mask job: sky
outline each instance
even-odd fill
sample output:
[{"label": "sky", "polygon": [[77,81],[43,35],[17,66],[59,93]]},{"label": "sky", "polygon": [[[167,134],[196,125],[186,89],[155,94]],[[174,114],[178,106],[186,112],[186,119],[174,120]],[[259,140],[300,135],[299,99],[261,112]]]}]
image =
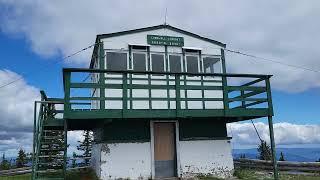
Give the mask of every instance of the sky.
[{"label": "sky", "polygon": [[[62,80],[62,67],[88,67],[92,48],[68,59],[62,60],[65,56],[69,55],[94,43],[96,34],[108,33],[163,24],[166,16],[167,23],[171,25],[227,44],[227,48],[237,50],[283,63],[310,68],[318,72],[314,72],[226,52],[227,73],[250,73],[269,74],[273,75],[271,83],[275,115],[274,117],[275,139],[278,147],[320,147],[320,113],[319,109],[320,95],[320,54],[318,42],[320,42],[319,30],[320,2],[316,0],[305,1],[291,0],[285,0],[281,1],[273,0],[263,2],[251,0],[233,1],[204,0],[200,1],[171,1],[167,0],[153,1],[132,1],[128,0],[114,1],[97,0],[88,2],[72,0],[66,1],[60,0],[52,1],[30,0],[19,1],[9,0],[0,0],[0,86],[18,78],[22,78],[18,82],[0,89],[0,151],[14,156],[20,146],[31,151],[33,120],[33,102],[39,98],[39,90],[43,89],[51,97],[63,97]],[[228,134],[233,137],[232,143],[234,148],[255,147],[259,142],[251,123],[247,122],[228,124]],[[257,128],[262,138],[268,141],[268,127],[266,119],[255,120]],[[68,138],[70,144],[75,145],[82,137],[80,132],[70,132]]]}]

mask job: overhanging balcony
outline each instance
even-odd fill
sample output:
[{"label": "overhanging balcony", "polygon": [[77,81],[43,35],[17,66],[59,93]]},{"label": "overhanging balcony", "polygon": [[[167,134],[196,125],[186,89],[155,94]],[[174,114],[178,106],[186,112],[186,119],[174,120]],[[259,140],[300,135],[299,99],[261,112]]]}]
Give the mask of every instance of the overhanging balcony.
[{"label": "overhanging balcony", "polygon": [[65,97],[64,118],[76,120],[103,119],[115,120],[116,119],[147,119],[168,120],[198,118],[218,118],[223,119],[227,122],[232,122],[274,115],[273,114],[270,85],[270,75],[242,74],[221,74],[191,73],[148,72],[122,71],[116,71],[92,69],[87,69],[65,68],[63,72]]}]

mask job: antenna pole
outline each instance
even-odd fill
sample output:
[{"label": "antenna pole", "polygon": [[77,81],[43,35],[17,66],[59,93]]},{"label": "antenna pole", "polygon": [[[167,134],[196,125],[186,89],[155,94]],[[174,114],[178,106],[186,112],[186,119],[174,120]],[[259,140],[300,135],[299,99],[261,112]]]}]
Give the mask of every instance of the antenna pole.
[{"label": "antenna pole", "polygon": [[167,25],[167,6],[165,10],[164,24],[165,25]]}]

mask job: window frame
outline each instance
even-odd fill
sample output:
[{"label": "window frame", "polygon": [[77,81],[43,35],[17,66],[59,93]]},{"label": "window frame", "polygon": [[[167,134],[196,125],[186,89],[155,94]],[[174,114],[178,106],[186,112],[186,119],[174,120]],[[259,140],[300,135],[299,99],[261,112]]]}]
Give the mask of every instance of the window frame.
[{"label": "window frame", "polygon": [[[218,61],[220,65],[220,72],[218,73],[222,73],[223,70],[222,67],[223,69],[222,64],[222,57],[219,55],[202,55],[201,58],[202,67],[204,68],[202,68],[203,72],[201,73],[207,73],[205,71],[204,62],[204,58],[210,57],[211,58],[216,58],[220,60]],[[218,72],[214,72],[212,73],[216,73]]]},{"label": "window frame", "polygon": [[200,57],[199,53],[185,53],[184,57],[185,65],[185,71],[183,71],[188,73],[188,67],[187,56],[197,57],[198,68],[198,72],[195,73],[201,73],[201,69],[200,66],[202,65],[200,61]]},{"label": "window frame", "polygon": [[166,65],[166,54],[165,53],[157,52],[150,52],[150,71],[153,71],[153,63],[152,56],[153,54],[158,55],[162,55],[163,57],[163,65],[164,63],[163,69],[164,67],[163,72],[166,72],[166,68],[167,70]]},{"label": "window frame", "polygon": [[[148,49],[151,47],[147,45],[133,44],[127,44],[130,46],[128,47],[130,51],[131,64],[131,68],[130,69],[128,65],[128,70],[130,70],[134,71],[134,60],[133,55],[134,53],[145,54],[145,70],[143,71],[148,71],[148,64],[149,66],[148,58],[149,60],[148,55],[149,57]],[[139,47],[143,47],[146,49],[136,49],[134,48],[135,46]],[[129,64],[130,62],[130,61],[128,62]]]},{"label": "window frame", "polygon": [[105,63],[104,62],[105,66],[104,68],[107,70],[108,70],[107,63],[107,59],[108,61],[107,57],[107,53],[111,52],[112,53],[126,53],[127,57],[127,63],[126,61],[127,65],[127,69],[125,70],[129,70],[129,52],[124,50],[105,50],[104,56],[105,55],[104,59]]},{"label": "window frame", "polygon": [[170,65],[170,55],[179,56],[180,58],[180,68],[181,72],[184,72],[183,63],[183,55],[179,53],[167,53],[168,65],[168,69],[167,67],[168,71],[168,72],[172,73]]}]

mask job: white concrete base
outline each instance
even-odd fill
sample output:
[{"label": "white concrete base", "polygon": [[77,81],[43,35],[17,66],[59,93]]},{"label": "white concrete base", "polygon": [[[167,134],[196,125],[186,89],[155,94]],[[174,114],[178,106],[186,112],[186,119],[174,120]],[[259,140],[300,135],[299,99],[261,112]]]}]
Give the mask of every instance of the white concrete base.
[{"label": "white concrete base", "polygon": [[[92,166],[99,178],[103,180],[112,179],[151,179],[152,167],[151,142],[136,143],[122,143],[100,144],[94,144],[92,152]],[[231,151],[231,146],[229,140],[197,140],[195,141],[179,141],[177,144],[178,148],[177,155],[177,159],[179,176],[183,178],[190,178],[199,175],[213,175],[219,177],[226,178],[232,176],[233,170],[233,161]]]},{"label": "white concrete base", "polygon": [[180,151],[180,165],[177,166],[180,168],[180,174],[183,178],[187,178],[192,177],[198,175],[211,175],[219,177],[224,178],[232,176],[233,170],[234,168],[230,142],[227,140],[198,140],[194,141],[179,141]]},{"label": "white concrete base", "polygon": [[98,177],[100,177],[101,172],[100,165],[101,167],[100,161],[101,163],[101,144],[93,144],[92,148],[91,157],[91,166],[95,172]]},{"label": "white concrete base", "polygon": [[[151,176],[151,159],[150,142],[140,143],[122,143],[102,144],[100,145],[101,153],[100,152],[101,158],[100,167],[95,167],[96,173],[98,168],[100,169],[100,174],[97,173],[98,177],[103,180],[116,179],[149,179]],[[94,146],[94,148],[99,148],[98,146]],[[99,164],[98,162],[94,164]]]}]

